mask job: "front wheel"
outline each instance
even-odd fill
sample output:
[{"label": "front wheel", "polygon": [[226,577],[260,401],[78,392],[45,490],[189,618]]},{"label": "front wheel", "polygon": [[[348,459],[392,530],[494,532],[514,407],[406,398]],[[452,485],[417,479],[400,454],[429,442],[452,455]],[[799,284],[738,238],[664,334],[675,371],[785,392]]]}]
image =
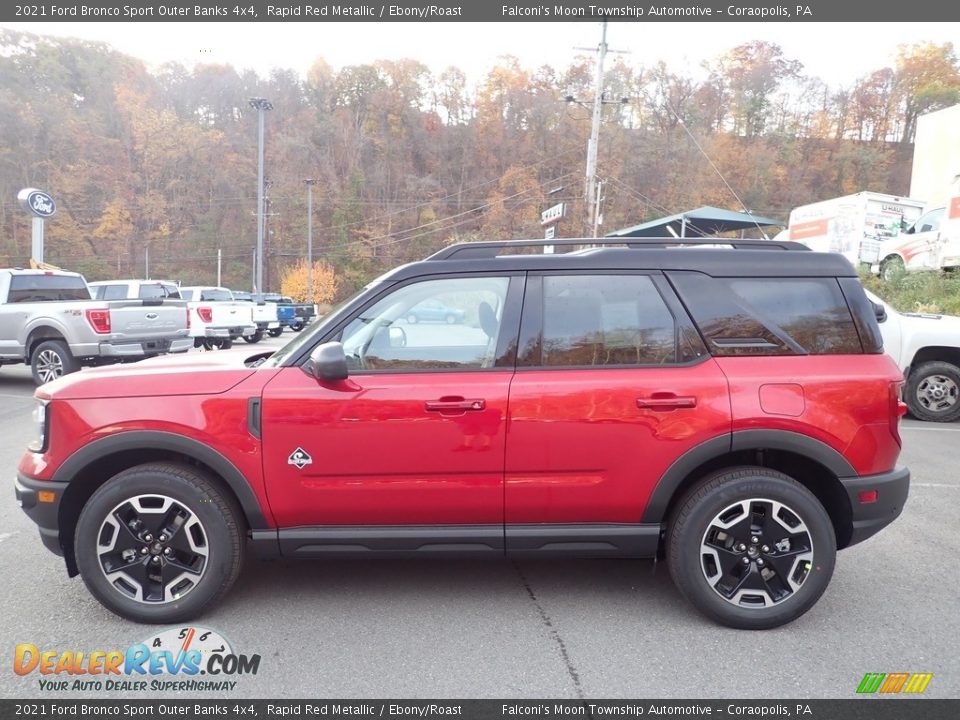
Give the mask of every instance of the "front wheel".
[{"label": "front wheel", "polygon": [[263,331],[259,329],[250,335],[244,335],[242,336],[245,342],[252,344],[260,342],[263,338]]},{"label": "front wheel", "polygon": [[882,261],[880,268],[880,276],[883,280],[888,282],[900,276],[905,273],[905,268],[903,260],[898,256],[892,256]]},{"label": "front wheel", "polygon": [[951,422],[960,417],[960,368],[948,362],[937,361],[924,363],[911,371],[906,385],[905,398],[910,412],[916,419],[934,422]]},{"label": "front wheel", "polygon": [[298,333],[303,330],[305,325],[303,321],[298,321],[290,325],[291,331]]},{"label": "front wheel", "polygon": [[80,363],[74,358],[65,342],[61,340],[46,340],[35,347],[30,360],[32,374],[35,384],[41,385],[80,369]]},{"label": "front wheel", "polygon": [[134,622],[165,623],[188,621],[200,614],[205,608],[227,592],[239,574],[243,559],[239,509],[208,478],[186,466],[163,463],[151,463],[127,469],[111,478],[93,494],[81,511],[75,534],[75,553],[80,573],[89,591],[109,610]]},{"label": "front wheel", "polygon": [[269,336],[275,338],[281,335],[283,331],[282,325],[281,327],[270,329],[268,331]]},{"label": "front wheel", "polygon": [[789,623],[807,612],[826,590],[834,568],[836,552],[835,532],[825,509],[809,490],[784,474],[760,466],[723,470],[705,478],[683,498],[670,520],[667,541],[668,565],[675,584],[697,609],[718,622],[738,629],[767,629]]}]

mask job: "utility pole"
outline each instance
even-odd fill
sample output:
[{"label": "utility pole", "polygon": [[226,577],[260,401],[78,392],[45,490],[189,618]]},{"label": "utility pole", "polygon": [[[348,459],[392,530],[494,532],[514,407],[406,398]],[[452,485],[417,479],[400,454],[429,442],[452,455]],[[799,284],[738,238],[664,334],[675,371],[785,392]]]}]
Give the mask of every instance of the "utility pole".
[{"label": "utility pole", "polygon": [[217,254],[217,286],[220,287],[222,286],[221,276],[222,264],[222,249],[218,247]]},{"label": "utility pole", "polygon": [[249,105],[258,110],[258,178],[257,182],[258,190],[258,231],[254,271],[256,292],[263,292],[263,261],[264,223],[264,115],[266,111],[273,109],[272,103],[264,98],[249,98]]},{"label": "utility pole", "polygon": [[145,246],[145,279],[150,280],[150,266],[149,268],[150,260],[150,247],[148,242]]},{"label": "utility pole", "polygon": [[597,226],[594,220],[597,215],[596,174],[599,134],[603,101],[603,67],[607,49],[607,21],[603,21],[602,26],[602,38],[599,46],[596,65],[594,97],[590,138],[588,144],[587,160],[585,181],[586,195],[586,224],[592,233],[591,237],[596,237]]},{"label": "utility pole", "polygon": [[[606,99],[603,89],[603,70],[605,58],[608,52],[618,53],[623,51],[609,50],[606,39],[608,22],[604,21],[602,25],[602,38],[599,46],[595,71],[595,82],[592,112],[591,133],[588,141],[584,196],[586,200],[583,221],[584,235],[590,237],[598,237],[601,214],[599,208],[600,202],[597,171],[600,126],[602,119],[602,106],[608,104],[629,104],[629,99],[623,96],[618,100]],[[565,97],[566,103],[575,103],[586,108],[587,104],[579,100],[571,94]],[[575,48],[582,50],[588,50],[593,48]]]},{"label": "utility pole", "polygon": [[304,180],[307,187],[307,276],[306,280],[307,286],[307,303],[314,304],[313,281],[313,260],[312,243],[313,239],[312,222],[312,188],[316,181],[310,177]]}]

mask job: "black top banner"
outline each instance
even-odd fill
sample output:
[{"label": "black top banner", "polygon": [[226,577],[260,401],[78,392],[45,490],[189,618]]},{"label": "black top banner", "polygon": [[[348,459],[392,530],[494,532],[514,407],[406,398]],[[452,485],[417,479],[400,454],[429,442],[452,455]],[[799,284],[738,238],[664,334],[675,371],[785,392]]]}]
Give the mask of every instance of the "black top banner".
[{"label": "black top banner", "polygon": [[588,0],[567,0],[563,2],[539,2],[535,0],[517,0],[503,3],[490,1],[430,2],[399,0],[392,2],[340,2],[284,0],[265,2],[261,0],[217,1],[213,0],[88,0],[84,2],[61,0],[56,2],[18,2],[0,7],[0,22],[86,21],[147,22],[208,21],[233,22],[324,22],[525,21],[576,22],[605,20],[636,23],[689,21],[706,22],[954,22],[960,19],[960,3],[937,0],[913,0],[907,3],[890,0],[840,3],[835,0],[806,0],[802,2],[770,2],[763,0],[700,2],[656,2]]}]

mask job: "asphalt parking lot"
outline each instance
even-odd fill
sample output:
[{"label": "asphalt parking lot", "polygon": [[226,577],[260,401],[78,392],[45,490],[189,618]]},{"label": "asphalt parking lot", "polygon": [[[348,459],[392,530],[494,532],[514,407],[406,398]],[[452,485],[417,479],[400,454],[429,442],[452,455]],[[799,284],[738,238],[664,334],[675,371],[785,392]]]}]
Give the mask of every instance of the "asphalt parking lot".
[{"label": "asphalt parking lot", "polygon": [[[957,469],[960,424],[938,425],[906,420],[902,460],[913,469],[913,485],[904,516],[878,536],[839,555],[834,578],[824,597],[811,612],[787,627],[765,632],[736,631],[714,625],[691,608],[674,589],[665,566],[646,561],[610,560],[495,561],[459,560],[264,562],[249,559],[241,579],[227,599],[194,624],[221,631],[237,652],[262,655],[259,674],[239,678],[233,697],[478,697],[791,698],[852,697],[865,672],[931,672],[927,697],[960,698],[960,600],[958,594],[960,571],[960,474]],[[158,628],[117,619],[92,599],[79,578],[68,579],[60,559],[43,549],[34,526],[14,503],[12,481],[7,484],[0,511],[0,697],[64,697],[40,690],[37,674],[22,678],[11,670],[15,645],[30,642],[43,649],[94,651],[125,648],[154,634]],[[0,464],[10,479],[29,436],[33,386],[25,366],[0,369]],[[281,344],[270,338],[256,347],[241,343],[230,352],[247,352]],[[125,692],[123,698],[158,696],[155,692]],[[86,697],[121,697],[115,693],[87,692]]]}]

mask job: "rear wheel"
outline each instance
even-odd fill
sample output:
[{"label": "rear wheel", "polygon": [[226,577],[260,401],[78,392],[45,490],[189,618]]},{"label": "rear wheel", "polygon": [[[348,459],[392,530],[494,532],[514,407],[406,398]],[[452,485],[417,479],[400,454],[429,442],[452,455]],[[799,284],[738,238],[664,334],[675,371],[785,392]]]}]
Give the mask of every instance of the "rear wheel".
[{"label": "rear wheel", "polygon": [[816,603],[828,585],[835,564],[836,542],[833,526],[824,508],[812,493],[790,477],[767,468],[749,467],[723,470],[706,478],[681,501],[670,522],[667,541],[668,566],[678,588],[702,613],[723,624],[740,629],[766,629],[789,623],[804,614]]},{"label": "rear wheel", "polygon": [[243,557],[239,509],[206,477],[185,466],[153,462],[120,472],[98,489],[88,501],[80,514],[75,535],[75,551],[78,567],[88,590],[110,611],[135,622],[164,623],[192,620],[227,591],[239,575]]},{"label": "rear wheel", "polygon": [[449,324],[455,324],[456,322],[456,316],[452,314],[448,314],[446,317],[446,323]]},{"label": "rear wheel", "polygon": [[245,342],[252,344],[260,342],[263,338],[263,331],[259,329],[251,335],[246,335],[242,336]]},{"label": "rear wheel", "polygon": [[61,340],[47,340],[37,345],[31,355],[31,368],[33,379],[38,386],[80,369],[80,364],[72,355],[66,343]]},{"label": "rear wheel", "polygon": [[283,326],[267,330],[270,337],[279,337],[283,331]]},{"label": "rear wheel", "polygon": [[951,422],[960,417],[960,368],[949,363],[937,361],[924,363],[911,371],[906,386],[906,401],[911,414],[919,420],[938,422]]}]

